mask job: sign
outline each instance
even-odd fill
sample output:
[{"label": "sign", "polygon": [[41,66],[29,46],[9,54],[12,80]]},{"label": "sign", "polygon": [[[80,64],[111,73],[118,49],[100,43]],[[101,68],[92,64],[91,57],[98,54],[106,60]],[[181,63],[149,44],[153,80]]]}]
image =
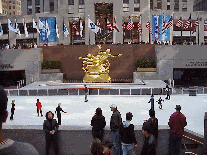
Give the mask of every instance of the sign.
[{"label": "sign", "polygon": [[[44,29],[40,29],[40,43],[46,43],[47,41],[46,30]],[[47,17],[39,17],[39,20],[45,25],[46,25],[46,21]],[[48,39],[48,41],[49,41],[49,40]]]},{"label": "sign", "polygon": [[207,62],[189,62],[191,63],[187,63],[186,66],[207,66]]},{"label": "sign", "polygon": [[14,67],[9,64],[2,64],[1,66],[0,64],[0,68],[3,69],[8,68],[6,69],[11,68],[12,68]]}]

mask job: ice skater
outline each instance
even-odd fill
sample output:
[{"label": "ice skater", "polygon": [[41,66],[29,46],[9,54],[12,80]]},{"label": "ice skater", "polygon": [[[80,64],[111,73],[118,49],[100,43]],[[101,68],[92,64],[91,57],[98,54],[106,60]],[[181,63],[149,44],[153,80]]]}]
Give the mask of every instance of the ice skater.
[{"label": "ice skater", "polygon": [[41,114],[41,118],[43,116],[42,113],[42,108],[41,110],[42,106],[40,101],[39,103],[39,99],[37,99],[37,104],[36,102],[37,109],[37,113],[39,118],[39,110]]},{"label": "ice skater", "polygon": [[88,88],[87,89],[86,85],[84,85],[85,89],[84,87],[85,93],[85,101],[83,102],[88,102],[87,98]]},{"label": "ice skater", "polygon": [[68,113],[63,111],[61,107],[60,108],[61,103],[58,103],[58,107],[56,108],[55,115],[57,111],[58,124],[59,125],[61,125],[61,115],[60,111],[64,112],[65,113]]},{"label": "ice skater", "polygon": [[[168,84],[166,84],[167,97],[164,99],[170,100],[170,89]],[[168,97],[169,97],[169,98],[168,99]]]},{"label": "ice skater", "polygon": [[14,105],[15,100],[12,100],[12,101],[11,105],[12,103],[11,113],[10,120],[13,120],[13,118],[15,107],[15,103]]},{"label": "ice skater", "polygon": [[161,104],[162,100],[164,103],[164,101],[161,97],[157,100],[159,101],[155,101],[158,102],[159,106],[159,107],[162,111],[162,102]]},{"label": "ice skater", "polygon": [[151,103],[151,110],[154,110],[154,95],[152,93],[150,101],[148,103],[152,102]]}]

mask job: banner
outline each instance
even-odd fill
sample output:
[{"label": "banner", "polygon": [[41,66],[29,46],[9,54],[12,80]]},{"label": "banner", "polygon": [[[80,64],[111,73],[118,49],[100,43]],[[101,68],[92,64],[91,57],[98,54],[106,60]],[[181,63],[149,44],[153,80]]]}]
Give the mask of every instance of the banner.
[{"label": "banner", "polygon": [[[170,18],[170,14],[166,15],[161,14],[163,15],[161,15],[152,15],[152,34],[153,32],[152,39],[154,42],[155,40],[162,41],[170,41],[170,28],[165,30],[165,32],[163,33],[161,33],[162,29],[163,18],[166,24],[167,22]],[[159,31],[160,29],[160,33],[159,35]],[[163,17],[164,15],[164,19]]]},{"label": "banner", "polygon": [[[46,43],[47,41],[46,33],[46,29],[43,29],[43,25],[42,28],[39,23],[40,38],[40,43]],[[45,25],[46,25],[46,23],[47,17],[39,17],[39,22],[40,22]]]}]

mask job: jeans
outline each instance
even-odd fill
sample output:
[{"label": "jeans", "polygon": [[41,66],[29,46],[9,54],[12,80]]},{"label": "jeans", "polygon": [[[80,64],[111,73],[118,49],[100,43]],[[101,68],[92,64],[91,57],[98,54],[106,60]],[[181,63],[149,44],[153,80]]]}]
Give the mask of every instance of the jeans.
[{"label": "jeans", "polygon": [[119,129],[118,129],[114,131],[111,131],[112,140],[114,149],[114,155],[120,155],[120,148],[119,133]]},{"label": "jeans", "polygon": [[123,155],[127,155],[127,153],[130,155],[135,155],[135,147],[134,143],[132,144],[128,144],[122,143],[122,145]]},{"label": "jeans", "polygon": [[85,101],[87,101],[87,91],[85,94]]},{"label": "jeans", "polygon": [[182,137],[174,137],[170,131],[169,142],[169,150],[168,155],[179,155],[180,154],[180,150]]}]

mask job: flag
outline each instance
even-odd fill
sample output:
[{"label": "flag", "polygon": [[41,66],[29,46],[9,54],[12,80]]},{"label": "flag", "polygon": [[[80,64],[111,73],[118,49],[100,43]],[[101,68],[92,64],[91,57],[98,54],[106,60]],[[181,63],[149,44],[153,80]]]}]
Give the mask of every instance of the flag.
[{"label": "flag", "polygon": [[81,19],[80,22],[80,34],[81,38],[82,36],[83,32],[82,34],[83,30],[83,25]]},{"label": "flag", "polygon": [[151,34],[152,34],[152,30],[149,22],[148,20],[146,26],[150,33]]},{"label": "flag", "polygon": [[25,20],[24,19],[23,17],[23,22],[25,34],[26,37],[28,37],[28,33]]},{"label": "flag", "polygon": [[93,32],[97,33],[99,29],[98,25],[97,27],[88,17],[88,26]]},{"label": "flag", "polygon": [[69,34],[68,30],[65,24],[64,25],[64,34],[66,38]]},{"label": "flag", "polygon": [[183,24],[181,16],[180,18],[177,22],[176,26],[179,27],[183,27]]},{"label": "flag", "polygon": [[141,36],[142,33],[141,24],[140,20],[137,26],[138,26],[138,31]]},{"label": "flag", "polygon": [[78,30],[74,20],[72,20],[72,28],[75,29],[76,34]]},{"label": "flag", "polygon": [[1,23],[0,24],[0,34],[1,38],[3,35],[3,31]]},{"label": "flag", "polygon": [[97,20],[97,25],[99,28],[100,32],[100,34],[102,30],[101,25],[98,19]]},{"label": "flag", "polygon": [[131,16],[130,20],[127,25],[127,29],[128,31],[132,30],[132,29],[134,25],[133,24],[132,18]]},{"label": "flag", "polygon": [[194,25],[194,28],[192,34],[195,32],[196,32],[196,27],[199,26],[198,17],[197,20]]},{"label": "flag", "polygon": [[59,39],[59,33],[58,28],[56,23],[56,34]]},{"label": "flag", "polygon": [[112,26],[108,19],[107,20],[107,26],[109,31],[110,31],[114,30],[112,28]]},{"label": "flag", "polygon": [[186,21],[184,28],[186,29],[190,27],[190,24],[192,28],[191,15],[191,13],[187,22]]},{"label": "flag", "polygon": [[164,31],[173,26],[173,24],[172,15],[171,17],[167,22],[165,26],[165,27]]},{"label": "flag", "polygon": [[20,31],[18,27],[18,23],[16,22],[16,18],[15,20],[16,24],[16,28],[14,29],[16,29],[16,33],[21,37],[21,35]]},{"label": "flag", "polygon": [[49,37],[50,33],[49,26],[47,20],[46,21],[46,26],[47,38]]},{"label": "flag", "polygon": [[122,23],[123,34],[125,37],[125,32],[126,26],[122,18],[122,21],[123,25]]},{"label": "flag", "polygon": [[46,28],[44,24],[39,20],[39,29],[45,29],[46,31]]},{"label": "flag", "polygon": [[165,31],[165,21],[164,17],[165,15],[163,13],[162,26],[162,33],[166,32]]},{"label": "flag", "polygon": [[16,32],[16,28],[15,28],[9,18],[8,21],[8,25],[9,31],[13,31]]},{"label": "flag", "polygon": [[204,22],[204,29],[207,29],[207,18]]},{"label": "flag", "polygon": [[161,34],[160,31],[159,22],[159,18],[157,18],[157,22],[156,26],[158,30],[158,34],[160,35]]},{"label": "flag", "polygon": [[36,29],[39,34],[40,32],[34,19],[33,20],[33,28],[37,28]]},{"label": "flag", "polygon": [[119,29],[118,26],[116,22],[116,17],[114,16],[113,29],[116,29],[119,33]]}]

